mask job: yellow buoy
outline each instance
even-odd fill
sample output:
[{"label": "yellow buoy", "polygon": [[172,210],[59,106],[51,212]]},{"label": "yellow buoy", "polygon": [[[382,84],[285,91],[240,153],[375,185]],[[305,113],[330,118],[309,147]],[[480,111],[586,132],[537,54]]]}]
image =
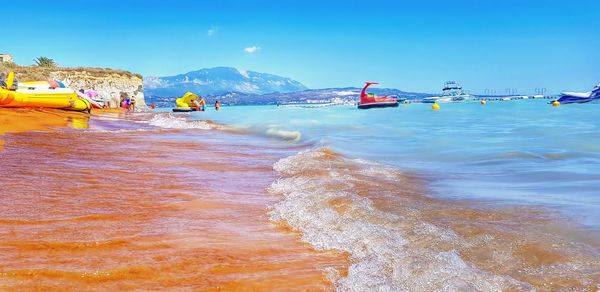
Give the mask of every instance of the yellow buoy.
[{"label": "yellow buoy", "polygon": [[439,110],[440,108],[439,104],[435,103],[433,103],[432,108],[432,110]]},{"label": "yellow buoy", "polygon": [[560,106],[560,102],[556,100],[552,102],[552,106],[556,107]]},{"label": "yellow buoy", "polygon": [[480,101],[481,105],[486,105],[487,101],[486,103],[486,100],[482,100]]}]

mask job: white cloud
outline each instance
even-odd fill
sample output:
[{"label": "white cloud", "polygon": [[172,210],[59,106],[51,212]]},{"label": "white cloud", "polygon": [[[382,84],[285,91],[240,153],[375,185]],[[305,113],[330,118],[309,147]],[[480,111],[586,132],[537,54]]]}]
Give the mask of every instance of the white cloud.
[{"label": "white cloud", "polygon": [[250,54],[252,54],[258,52],[261,48],[257,46],[250,46],[252,47],[248,47],[244,48],[244,51]]},{"label": "white cloud", "polygon": [[212,28],[208,29],[207,34],[208,37],[210,37],[214,36],[217,32],[218,29],[215,27],[210,27]]}]

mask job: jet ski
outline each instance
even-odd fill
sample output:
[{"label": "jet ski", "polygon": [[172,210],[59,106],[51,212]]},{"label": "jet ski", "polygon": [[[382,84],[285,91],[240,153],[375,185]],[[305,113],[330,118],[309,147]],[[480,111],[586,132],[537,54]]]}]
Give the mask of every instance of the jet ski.
[{"label": "jet ski", "polygon": [[600,101],[600,83],[594,87],[591,92],[565,92],[561,93],[560,97],[557,101],[562,104],[577,103],[581,103],[596,102]]},{"label": "jet ski", "polygon": [[367,82],[361,92],[361,97],[360,101],[358,105],[358,109],[382,108],[385,107],[398,107],[399,105],[398,100],[395,98],[385,96],[383,97],[378,97],[374,94],[368,93],[366,91],[368,87],[374,84],[379,84],[376,82]]}]

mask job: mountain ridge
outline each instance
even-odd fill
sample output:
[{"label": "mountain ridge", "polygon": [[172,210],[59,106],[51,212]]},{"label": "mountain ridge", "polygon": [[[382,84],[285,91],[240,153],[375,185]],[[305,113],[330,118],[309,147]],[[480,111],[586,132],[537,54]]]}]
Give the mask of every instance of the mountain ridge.
[{"label": "mountain ridge", "polygon": [[283,93],[307,90],[308,88],[301,83],[293,79],[272,74],[253,71],[241,70],[231,67],[215,67],[201,69],[177,75],[160,77],[149,76],[144,78],[144,84],[145,90],[148,95],[165,97],[170,96],[179,96],[188,91],[196,92],[205,95],[209,95],[224,94],[230,92],[238,92],[246,94],[264,94],[278,92]]}]

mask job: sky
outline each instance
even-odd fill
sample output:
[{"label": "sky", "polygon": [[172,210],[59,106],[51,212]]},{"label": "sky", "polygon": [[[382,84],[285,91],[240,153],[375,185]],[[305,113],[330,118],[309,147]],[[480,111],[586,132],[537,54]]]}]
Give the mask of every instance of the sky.
[{"label": "sky", "polygon": [[37,56],[52,57],[60,66],[77,67],[84,66],[123,69],[149,76],[169,76],[204,68],[227,66],[290,77],[312,88],[362,86],[364,81],[380,81],[380,86],[416,92],[440,92],[445,81],[458,81],[470,93],[505,93],[509,89],[525,94],[538,93],[542,87],[549,93],[573,90],[587,91],[600,81],[600,1],[596,0],[518,0],[486,1],[482,0],[430,1],[280,0],[276,1],[190,0],[65,0],[43,1],[21,0],[3,3],[3,29],[0,52],[11,53],[19,64],[30,65]]}]

